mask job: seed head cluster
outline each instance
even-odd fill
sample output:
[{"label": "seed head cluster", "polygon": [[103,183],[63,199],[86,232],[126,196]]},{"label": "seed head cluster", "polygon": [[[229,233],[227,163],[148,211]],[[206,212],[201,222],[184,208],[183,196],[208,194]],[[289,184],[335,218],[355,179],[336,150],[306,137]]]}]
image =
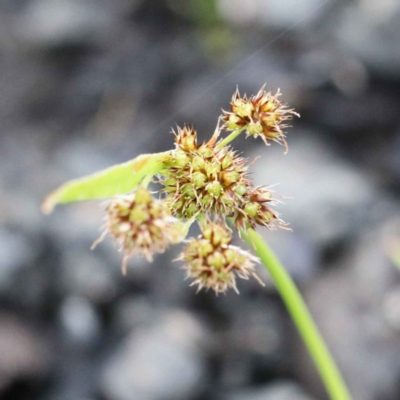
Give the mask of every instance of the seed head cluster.
[{"label": "seed head cluster", "polygon": [[[115,239],[124,255],[123,269],[125,273],[128,258],[137,252],[151,261],[154,253],[162,253],[172,244],[183,241],[192,222],[196,219],[200,226],[201,236],[186,241],[186,246],[178,259],[185,261],[183,268],[198,289],[214,290],[216,294],[224,293],[231,287],[237,292],[236,278],[248,279],[252,276],[262,283],[254,271],[258,259],[240,248],[232,245],[232,231],[228,228],[226,219],[230,218],[238,232],[261,226],[273,229],[286,226],[273,207],[278,203],[267,186],[255,186],[250,178],[248,161],[228,144],[244,130],[248,136],[260,136],[268,146],[271,140],[286,146],[284,129],[288,127],[286,122],[299,115],[279,101],[280,91],[273,95],[263,87],[255,97],[240,96],[238,89],[232,99],[230,112],[225,112],[220,118],[223,122],[222,128],[218,125],[210,140],[199,145],[195,128],[188,126],[178,127],[175,136],[175,148],[162,156],[161,168],[149,175],[134,193],[116,197],[109,202],[106,208],[105,230],[98,242],[108,233]],[[147,189],[145,182],[150,182],[156,173],[157,182],[163,186],[160,192],[162,199],[157,201]],[[227,138],[219,139],[223,130],[232,132]]]},{"label": "seed head cluster", "polygon": [[167,194],[166,200],[170,207],[173,215],[178,218],[188,219],[202,215],[209,217],[216,216],[220,218],[231,217],[236,227],[245,230],[249,227],[253,228],[260,225],[273,229],[277,226],[284,226],[283,221],[279,219],[278,214],[269,207],[276,204],[276,200],[272,196],[272,192],[265,187],[255,187],[249,177],[247,160],[239,156],[228,146],[219,146],[218,142],[212,141],[197,146],[197,134],[194,128],[186,127],[178,129],[176,135],[176,150],[169,154],[165,161],[167,168],[160,183],[164,185],[163,191]]},{"label": "seed head cluster", "polygon": [[192,285],[198,285],[198,291],[204,288],[205,290],[213,289],[217,294],[226,292],[229,288],[233,288],[237,293],[236,277],[248,280],[251,275],[263,284],[254,271],[255,264],[258,263],[258,259],[247,252],[231,244],[232,233],[223,225],[208,221],[201,224],[201,235],[197,238],[189,240],[180,258],[186,262],[182,269],[186,270],[187,277],[193,280]]},{"label": "seed head cluster", "polygon": [[189,219],[202,214],[233,215],[237,206],[251,184],[248,175],[248,167],[245,159],[240,157],[227,146],[220,148],[210,142],[197,146],[197,133],[193,128],[186,127],[179,129],[176,135],[176,150],[171,153],[166,160],[167,169],[161,182],[164,186],[167,201],[171,208],[173,215],[179,218]]},{"label": "seed head cluster", "polygon": [[263,87],[256,95],[247,98],[246,94],[242,97],[237,89],[232,98],[230,112],[224,111],[223,119],[225,129],[233,131],[239,129],[244,129],[247,135],[256,137],[260,136],[266,145],[270,145],[268,141],[273,141],[283,145],[287,148],[287,143],[285,137],[285,129],[290,126],[286,122],[290,120],[295,116],[300,117],[293,109],[288,109],[287,105],[278,100],[281,95],[279,89],[275,95],[270,92],[266,92]]},{"label": "seed head cluster", "polygon": [[107,233],[111,234],[120,248],[124,255],[123,272],[125,273],[127,259],[136,253],[143,255],[148,261],[152,261],[152,255],[155,253],[161,253],[173,243],[177,243],[182,239],[179,224],[171,215],[169,207],[164,201],[156,200],[147,189],[140,187],[135,193],[117,197],[108,203],[106,210],[105,234]]},{"label": "seed head cluster", "polygon": [[266,227],[272,231],[278,227],[283,228],[288,224],[281,220],[278,213],[270,207],[277,204],[277,202],[272,196],[272,192],[266,187],[254,187],[249,189],[248,191],[243,197],[242,202],[238,208],[234,218],[234,223],[237,229],[246,231],[247,228],[255,229],[258,225]]}]

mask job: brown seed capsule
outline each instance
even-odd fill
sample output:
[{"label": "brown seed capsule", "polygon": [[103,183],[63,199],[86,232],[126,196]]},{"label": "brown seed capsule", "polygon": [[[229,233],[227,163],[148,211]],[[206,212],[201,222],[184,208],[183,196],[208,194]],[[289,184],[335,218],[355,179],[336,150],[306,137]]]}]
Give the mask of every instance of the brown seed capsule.
[{"label": "brown seed capsule", "polygon": [[279,89],[275,95],[270,92],[266,92],[263,86],[258,94],[249,98],[245,95],[242,97],[237,89],[233,96],[231,103],[231,112],[224,111],[222,119],[225,122],[223,128],[230,130],[245,129],[247,136],[260,136],[266,145],[269,145],[268,141],[274,141],[285,146],[287,150],[287,144],[285,138],[285,129],[289,127],[286,122],[290,120],[295,116],[301,116],[278,99],[281,95]]},{"label": "brown seed capsule", "polygon": [[199,290],[204,289],[213,289],[217,294],[224,293],[231,287],[238,293],[236,282],[237,277],[248,280],[251,275],[255,278],[263,285],[262,281],[256,274],[254,270],[255,263],[258,263],[258,259],[249,253],[235,246],[231,246],[231,232],[226,226],[208,221],[201,224],[201,235],[196,239],[190,239],[180,258],[186,262],[183,268],[187,274],[187,278],[193,279],[192,285],[197,285]]}]

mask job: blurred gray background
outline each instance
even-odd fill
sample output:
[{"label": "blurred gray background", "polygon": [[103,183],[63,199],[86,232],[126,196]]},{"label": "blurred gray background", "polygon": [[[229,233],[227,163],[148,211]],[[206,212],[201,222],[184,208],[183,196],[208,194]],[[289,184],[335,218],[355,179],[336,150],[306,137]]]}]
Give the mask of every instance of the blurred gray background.
[{"label": "blurred gray background", "polygon": [[202,140],[211,136],[222,107],[226,109],[237,84],[247,94],[255,94],[265,82],[271,90],[282,89],[283,99],[303,115],[288,132],[289,154],[284,157],[282,146],[265,147],[260,140],[239,138],[235,145],[251,158],[262,156],[252,167],[256,184],[279,184],[274,190],[291,198],[277,208],[294,232],[263,232],[297,282],[342,371],[355,400],[400,400],[400,274],[388,256],[388,247],[400,234],[400,0],[93,0],[0,0],[0,399],[5,400],[306,400],[327,399],[320,380],[266,272],[259,270],[268,287],[264,289],[255,282],[239,282],[240,296],[232,293],[217,298],[213,293],[194,294],[177,263],[169,262],[179,254],[179,246],[156,258],[152,265],[140,258],[132,259],[127,278],[120,275],[121,258],[109,239],[91,253],[90,245],[99,235],[103,212],[96,202],[57,208],[49,218],[39,212],[43,197],[64,181],[130,159],[142,153],[165,151],[172,147],[171,127],[187,122],[194,124]]}]

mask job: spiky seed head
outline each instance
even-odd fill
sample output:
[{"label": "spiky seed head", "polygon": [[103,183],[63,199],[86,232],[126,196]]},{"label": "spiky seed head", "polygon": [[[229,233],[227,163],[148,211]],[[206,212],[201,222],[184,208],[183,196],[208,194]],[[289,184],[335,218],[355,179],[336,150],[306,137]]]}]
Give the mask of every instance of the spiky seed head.
[{"label": "spiky seed head", "polygon": [[126,273],[126,263],[129,257],[136,253],[143,255],[151,262],[154,253],[161,253],[172,244],[177,243],[183,240],[186,234],[181,223],[172,217],[168,205],[163,201],[155,199],[147,189],[140,187],[135,193],[116,197],[109,202],[106,207],[106,219],[104,233],[100,240],[107,234],[111,235],[119,246],[121,251],[124,255],[123,272]]},{"label": "spiky seed head", "polygon": [[183,128],[178,127],[176,132],[174,132],[175,137],[175,141],[178,148],[183,150],[186,151],[193,151],[197,149],[197,134],[193,127],[190,127],[185,125]]},{"label": "spiky seed head", "polygon": [[[164,163],[167,167],[163,172],[163,176],[159,181],[164,187],[163,192],[166,193],[166,200],[170,206],[174,217],[189,219],[200,214],[233,215],[236,207],[240,204],[243,193],[247,192],[247,187],[251,187],[251,183],[248,177],[248,167],[245,160],[239,156],[227,146],[220,148],[217,142],[212,140],[197,146],[197,133],[191,128],[184,127],[176,132],[176,149],[167,155]],[[190,143],[196,143],[196,146],[188,145],[185,140],[190,137]]]},{"label": "spiky seed head", "polygon": [[232,236],[232,232],[223,224],[214,223],[210,222],[206,222],[201,225],[201,237],[209,241],[213,246],[228,245],[230,244]]},{"label": "spiky seed head", "polygon": [[286,228],[287,224],[281,220],[278,213],[270,207],[276,205],[277,201],[273,198],[272,193],[267,187],[255,187],[248,190],[242,197],[242,203],[238,213],[235,214],[234,219],[235,226],[239,229],[245,230],[250,227],[254,229],[258,225],[264,226],[272,230],[279,228]]},{"label": "spiky seed head", "polygon": [[248,185],[238,184],[233,187],[234,192],[240,196],[243,196],[247,193],[248,189]]},{"label": "spiky seed head", "polygon": [[236,92],[234,97],[232,101],[232,112],[241,118],[251,118],[252,115],[254,111],[254,106],[251,102],[250,103],[246,97],[246,96],[242,98],[240,97],[239,92]]},{"label": "spiky seed head", "polygon": [[300,117],[293,109],[289,109],[286,104],[282,103],[279,99],[281,95],[279,90],[274,94],[265,91],[263,86],[260,91],[256,95],[249,98],[245,95],[242,97],[237,89],[232,98],[230,112],[225,111],[222,119],[224,122],[224,128],[228,130],[246,129],[247,136],[261,137],[265,144],[269,146],[269,141],[273,141],[283,145],[287,148],[287,144],[285,138],[285,129],[290,126],[286,123],[295,116]]},{"label": "spiky seed head", "polygon": [[233,288],[237,293],[236,277],[248,280],[251,275],[258,280],[263,286],[262,282],[256,274],[254,269],[258,259],[249,253],[235,246],[231,246],[231,231],[223,224],[207,221],[201,224],[201,234],[198,238],[189,240],[180,258],[186,262],[182,269],[186,270],[187,277],[193,280],[192,285],[197,285],[199,289],[214,290],[217,294],[226,292],[229,288]]}]

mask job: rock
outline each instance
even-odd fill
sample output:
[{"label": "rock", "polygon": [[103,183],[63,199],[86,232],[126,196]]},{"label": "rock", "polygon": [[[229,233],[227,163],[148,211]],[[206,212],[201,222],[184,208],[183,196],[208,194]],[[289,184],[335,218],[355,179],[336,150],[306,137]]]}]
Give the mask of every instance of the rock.
[{"label": "rock", "polygon": [[[295,280],[300,283],[307,283],[316,272],[321,259],[322,253],[320,248],[316,242],[305,234],[294,229],[294,231],[290,232],[283,230],[274,231],[273,233],[265,232],[267,231],[262,232],[268,243],[274,251],[286,269]],[[267,276],[267,282],[270,282],[271,277],[267,274],[263,274]],[[282,208],[282,214],[284,214],[284,210]],[[294,199],[289,201],[295,201]]]},{"label": "rock", "polygon": [[276,383],[264,386],[257,388],[251,388],[238,391],[231,394],[226,397],[226,400],[312,400],[313,398],[306,394],[301,387],[294,383],[289,381],[276,382]]},{"label": "rock", "polygon": [[[196,294],[177,264],[169,264],[179,254],[179,245],[156,257],[151,264],[139,256],[131,259],[127,276],[121,276],[121,255],[109,237],[92,252],[89,247],[100,234],[103,215],[99,201],[57,207],[52,216],[44,217],[39,210],[43,197],[65,181],[144,153],[168,150],[174,146],[170,127],[187,122],[199,130],[199,143],[210,137],[222,108],[227,109],[235,87],[252,95],[266,82],[268,90],[282,89],[283,99],[303,115],[288,132],[289,154],[283,157],[283,148],[274,144],[266,150],[261,141],[240,137],[233,146],[252,162],[250,149],[263,158],[252,166],[257,184],[281,183],[276,192],[294,197],[277,208],[295,232],[260,230],[307,295],[307,299],[357,399],[395,400],[398,396],[399,358],[399,274],[393,265],[387,266],[378,248],[382,221],[396,215],[400,172],[398,120],[399,32],[399,3],[394,0],[339,2],[280,0],[216,0],[204,2],[176,0],[2,0],[0,8],[0,125],[0,356],[0,397],[37,400],[161,400],[213,399],[239,395],[243,398],[300,396],[302,386],[310,392],[321,382],[265,269],[258,267],[258,273],[268,285],[263,289],[256,280],[238,282],[240,293],[216,297],[213,292]],[[184,12],[194,4],[200,15],[193,18]],[[8,310],[17,310],[25,317],[11,317]],[[51,338],[42,330],[43,324],[50,329]],[[291,380],[273,385],[281,377]],[[194,315],[201,315],[204,328]]]},{"label": "rock", "polygon": [[[311,137],[304,132],[296,131],[297,137],[289,138],[290,148],[288,155],[283,158],[282,149],[278,146],[272,146],[268,151],[268,157],[264,157],[264,151],[259,151],[256,155],[261,155],[261,159],[253,166],[255,183],[264,185],[280,184],[272,189],[277,193],[276,198],[283,200],[285,204],[277,206],[276,210],[282,215],[283,220],[289,222],[291,227],[297,234],[305,236],[316,243],[324,245],[354,235],[362,229],[392,214],[396,207],[390,200],[383,197],[367,176],[334,153],[330,148],[315,136]],[[290,199],[280,198],[287,195]],[[264,233],[267,238],[268,231]]]},{"label": "rock", "polygon": [[386,2],[386,7],[379,3],[379,8],[374,2],[366,0],[362,2],[365,6],[359,7],[355,5],[349,5],[341,10],[338,22],[334,26],[334,34],[350,53],[358,57],[371,68],[379,71],[387,76],[399,77],[400,55],[400,51],[397,45],[400,35],[398,20],[400,13],[400,8],[398,2]]},{"label": "rock", "polygon": [[96,345],[100,334],[100,323],[98,315],[92,304],[82,297],[70,296],[61,305],[59,317],[61,326],[66,336],[67,341],[76,346],[89,347]]},{"label": "rock", "polygon": [[[373,135],[388,135],[385,129],[390,129],[397,124],[397,115],[395,105],[397,100],[389,96],[383,92],[373,90],[373,88],[369,88],[369,92],[365,92],[365,96],[345,96],[341,93],[334,93],[318,98],[318,95],[314,100],[316,103],[316,114],[315,121],[325,126],[336,134],[342,141],[344,149],[348,151],[348,143],[352,144],[361,153],[360,145],[365,138],[362,133],[367,129],[371,131],[371,135],[368,140],[375,144]],[[348,92],[352,90],[351,85],[347,85],[343,79],[340,84],[334,76],[336,80],[335,84],[346,85]],[[341,72],[336,68],[335,74]],[[374,154],[375,149],[371,149],[371,153]]]},{"label": "rock", "polygon": [[249,0],[245,2],[238,0],[218,0],[218,7],[223,17],[229,21],[238,24],[244,25],[256,23],[275,28],[294,28],[302,22],[310,24],[312,20],[318,19],[321,14],[323,3],[317,0],[308,0],[303,3],[301,8],[298,7],[298,3],[294,0],[288,1],[284,3],[278,0],[270,0],[267,4],[261,0]]},{"label": "rock", "polygon": [[53,383],[42,397],[45,400],[94,400],[98,398],[95,394],[97,391],[97,382],[99,377],[98,372],[98,363],[96,359],[88,360],[79,348],[72,346],[68,350],[63,352],[59,355],[60,359],[57,365],[57,378],[51,383]]},{"label": "rock", "polygon": [[111,359],[105,366],[102,389],[106,396],[118,400],[130,400],[134,398],[138,400],[172,400],[186,399],[198,390],[204,382],[205,364],[199,348],[204,332],[196,320],[184,312],[172,310],[161,314],[148,317],[153,322],[148,326],[143,326],[131,334],[112,355]]},{"label": "rock", "polygon": [[400,332],[400,285],[397,285],[394,289],[390,290],[385,296],[382,306],[383,308],[383,313],[386,319],[390,326]]},{"label": "rock", "polygon": [[88,141],[79,137],[78,139],[72,140],[66,145],[59,149],[58,154],[56,154],[57,162],[61,164],[61,166],[73,176],[81,176],[93,173],[106,168],[112,165],[113,161],[103,153],[100,148],[96,148],[96,143],[92,141]]},{"label": "rock", "polygon": [[138,7],[143,1],[144,0],[105,0],[104,4],[105,3],[108,7],[110,13],[111,12],[121,16],[122,17],[131,15]]},{"label": "rock", "polygon": [[124,334],[131,333],[135,329],[139,329],[147,324],[150,316],[154,313],[157,312],[155,308],[150,305],[148,300],[143,296],[140,297],[136,296],[129,296],[120,301],[116,306],[113,315],[113,325],[115,330],[120,334]]},{"label": "rock", "polygon": [[151,291],[157,297],[159,296],[169,303],[176,304],[184,304],[188,297],[196,294],[196,287],[189,287],[191,280],[186,278],[185,272],[181,268],[184,262],[180,261],[174,261],[179,257],[182,248],[184,244],[181,243],[167,250],[165,254],[161,254],[156,256],[153,263],[149,264],[147,261],[145,267],[149,274],[149,283],[151,286]]},{"label": "rock", "polygon": [[265,296],[265,289],[259,286],[253,290],[253,294],[244,292],[239,297],[235,292],[217,300],[217,307],[226,314],[229,319],[225,329],[219,329],[218,334],[214,339],[212,348],[215,353],[215,357],[220,361],[220,382],[223,387],[239,387],[245,385],[251,385],[255,378],[266,380],[271,379],[275,370],[290,371],[292,347],[290,338],[295,329],[288,321],[288,317],[282,314],[279,302],[276,302]]},{"label": "rock", "polygon": [[35,249],[24,236],[21,232],[14,232],[4,229],[0,229],[0,292],[6,291],[10,286],[14,285],[16,279],[20,273],[30,267],[30,263],[37,255]]},{"label": "rock", "polygon": [[29,2],[23,13],[16,25],[17,32],[26,42],[32,45],[46,46],[56,46],[67,43],[81,43],[94,38],[110,27],[110,14],[106,13],[104,8],[92,1],[83,2],[78,0],[36,0]]},{"label": "rock", "polygon": [[0,392],[16,381],[25,380],[42,380],[49,376],[51,367],[53,360],[50,343],[46,341],[46,337],[23,322],[18,318],[12,315],[1,313],[0,336]]},{"label": "rock", "polygon": [[64,252],[64,265],[60,272],[63,286],[68,293],[74,293],[84,297],[95,303],[102,304],[110,302],[118,295],[119,291],[118,283],[121,278],[121,273],[118,267],[118,259],[121,259],[120,255],[114,246],[108,250],[116,253],[114,259],[105,256],[103,249],[99,248],[91,252],[89,246],[82,246],[76,246],[74,252]]},{"label": "rock", "polygon": [[398,186],[400,182],[400,161],[399,157],[400,151],[400,129],[397,131],[393,141],[385,147],[382,153],[380,158],[385,165],[389,174],[385,173],[385,177],[389,178],[391,176],[394,178]]}]

